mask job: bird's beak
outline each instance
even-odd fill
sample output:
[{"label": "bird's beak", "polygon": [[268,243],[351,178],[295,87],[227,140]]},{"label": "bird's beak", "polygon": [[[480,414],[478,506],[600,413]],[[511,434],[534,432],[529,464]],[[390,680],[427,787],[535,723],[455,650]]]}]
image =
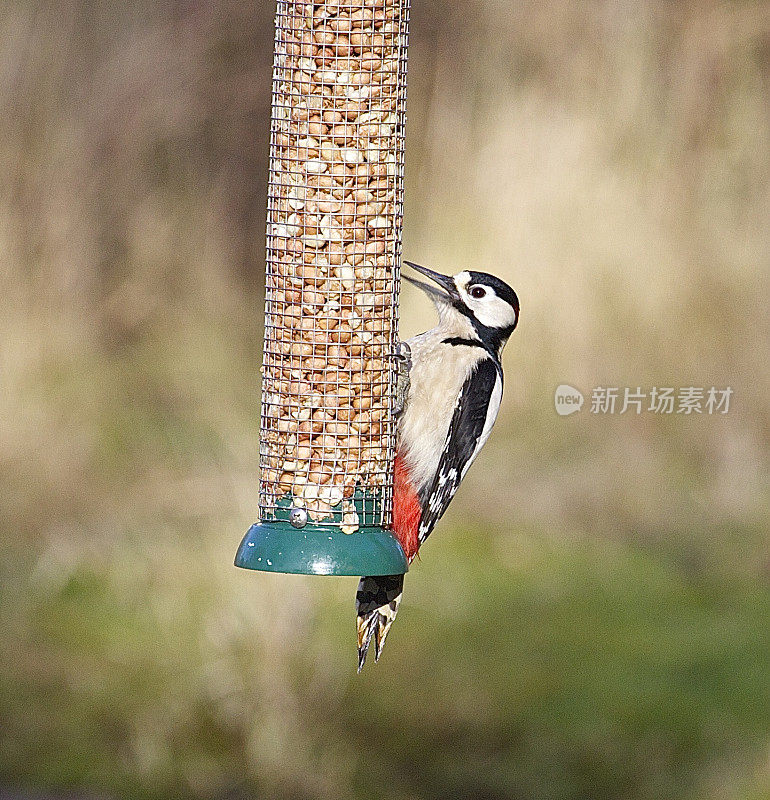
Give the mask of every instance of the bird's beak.
[{"label": "bird's beak", "polygon": [[432,281],[437,285],[430,284],[411,277],[407,275],[402,276],[408,281],[421,289],[430,296],[446,303],[452,303],[459,300],[459,294],[453,278],[431,270],[427,268],[408,261],[402,262]]}]

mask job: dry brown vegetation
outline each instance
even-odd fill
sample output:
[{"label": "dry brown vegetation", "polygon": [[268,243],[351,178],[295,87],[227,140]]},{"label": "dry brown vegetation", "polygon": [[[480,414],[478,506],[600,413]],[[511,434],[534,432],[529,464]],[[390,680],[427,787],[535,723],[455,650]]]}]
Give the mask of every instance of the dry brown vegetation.
[{"label": "dry brown vegetation", "polygon": [[[423,2],[412,8],[404,254],[444,272],[472,266],[498,273],[516,287],[522,302],[521,325],[506,353],[507,389],[500,425],[410,579],[399,622],[378,669],[355,679],[351,581],[247,574],[230,567],[235,545],[256,509],[257,415],[272,23],[272,4],[223,1],[97,3],[9,0],[0,8],[0,411],[0,524],[0,780],[9,785],[71,788],[124,797],[432,797],[757,800],[768,795],[770,648],[767,639],[770,410],[770,7],[764,2]],[[589,392],[594,386],[733,386],[731,413],[717,417],[555,416],[552,390],[563,381]],[[402,326],[406,336],[430,322],[423,298],[404,292]]]}]

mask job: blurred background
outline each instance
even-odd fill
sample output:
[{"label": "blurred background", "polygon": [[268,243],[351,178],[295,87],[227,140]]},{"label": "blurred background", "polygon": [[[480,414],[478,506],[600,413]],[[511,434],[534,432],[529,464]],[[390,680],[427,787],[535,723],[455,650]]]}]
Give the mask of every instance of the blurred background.
[{"label": "blurred background", "polygon": [[[757,800],[770,797],[770,314],[770,4],[763,2],[415,0],[412,12],[405,257],[449,273],[470,266],[500,273],[520,294],[523,318],[506,352],[507,389],[499,426],[407,581],[405,600],[381,662],[355,676],[354,580],[249,573],[231,567],[236,545],[255,515],[264,235],[273,3],[267,0],[4,1],[0,13],[0,797],[199,798],[650,800]],[[556,416],[552,392],[562,382],[589,393],[596,386],[732,386],[728,415],[590,415]],[[409,286],[402,297],[402,332],[408,336],[432,323],[426,300]]]}]

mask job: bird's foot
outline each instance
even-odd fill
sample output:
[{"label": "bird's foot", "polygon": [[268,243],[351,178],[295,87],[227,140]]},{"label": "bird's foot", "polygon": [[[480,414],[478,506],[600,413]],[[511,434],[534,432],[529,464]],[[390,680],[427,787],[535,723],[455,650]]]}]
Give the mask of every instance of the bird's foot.
[{"label": "bird's foot", "polygon": [[395,416],[399,416],[404,410],[409,392],[410,382],[409,374],[412,366],[411,353],[411,347],[405,342],[400,342],[397,347],[396,352],[397,373],[395,397],[393,412]]}]

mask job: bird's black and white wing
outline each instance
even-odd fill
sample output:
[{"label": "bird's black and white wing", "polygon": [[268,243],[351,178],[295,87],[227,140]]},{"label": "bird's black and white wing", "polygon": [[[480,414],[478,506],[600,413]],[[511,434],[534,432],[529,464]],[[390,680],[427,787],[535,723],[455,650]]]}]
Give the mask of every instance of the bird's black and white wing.
[{"label": "bird's black and white wing", "polygon": [[434,479],[420,494],[422,512],[418,535],[422,544],[445,511],[470,466],[489,436],[500,406],[503,385],[501,368],[490,358],[485,358],[478,363],[463,385],[448,432],[443,453]]}]

